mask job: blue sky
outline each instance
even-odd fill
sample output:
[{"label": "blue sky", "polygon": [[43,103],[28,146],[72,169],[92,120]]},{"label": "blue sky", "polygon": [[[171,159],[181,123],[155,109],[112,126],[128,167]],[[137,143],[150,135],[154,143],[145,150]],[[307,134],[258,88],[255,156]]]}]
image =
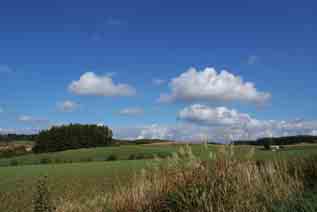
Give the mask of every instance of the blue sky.
[{"label": "blue sky", "polygon": [[[317,100],[316,71],[317,41],[317,17],[313,13],[317,8],[317,3],[313,1],[149,1],[90,1],[74,0],[63,1],[13,0],[1,3],[0,12],[0,129],[4,132],[12,131],[27,132],[57,124],[74,122],[85,123],[104,123],[115,129],[115,136],[120,137],[154,137],[178,139],[193,139],[204,135],[216,138],[222,129],[241,128],[241,119],[248,115],[246,124],[255,137],[269,134],[280,135],[306,133],[316,134],[317,124],[317,115],[315,111]],[[96,84],[79,80],[88,73],[92,74]],[[193,75],[173,83],[171,79],[182,79],[183,74],[188,73],[190,68],[195,68]],[[223,69],[235,79],[242,78],[242,82],[233,81],[220,74]],[[174,100],[162,102],[158,100],[161,94],[166,94]],[[268,94],[270,98],[262,98],[261,102],[256,101],[261,94]],[[72,82],[78,82],[76,89],[70,89]],[[121,85],[127,86],[130,92],[123,92]],[[247,89],[247,82],[253,83],[253,88]],[[191,132],[193,137],[186,135],[181,131]],[[214,84],[214,80],[224,84]]]}]

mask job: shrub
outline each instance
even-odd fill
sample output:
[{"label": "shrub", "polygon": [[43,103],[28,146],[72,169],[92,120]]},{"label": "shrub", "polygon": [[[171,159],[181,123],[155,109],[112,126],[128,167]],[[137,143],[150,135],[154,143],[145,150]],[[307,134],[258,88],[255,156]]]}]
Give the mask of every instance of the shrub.
[{"label": "shrub", "polygon": [[112,154],[108,156],[107,161],[113,161],[118,160],[118,156],[113,154]]},{"label": "shrub", "polygon": [[79,160],[82,162],[90,162],[94,160],[90,157],[86,157],[88,158],[83,158]]},{"label": "shrub", "polygon": [[14,159],[15,160],[10,160],[10,164],[11,166],[15,166],[19,165],[19,161]]},{"label": "shrub", "polygon": [[138,157],[134,154],[130,154],[128,158],[128,160],[134,160]]},{"label": "shrub", "polygon": [[52,163],[52,161],[49,157],[45,157],[40,159],[40,164],[47,164]]}]

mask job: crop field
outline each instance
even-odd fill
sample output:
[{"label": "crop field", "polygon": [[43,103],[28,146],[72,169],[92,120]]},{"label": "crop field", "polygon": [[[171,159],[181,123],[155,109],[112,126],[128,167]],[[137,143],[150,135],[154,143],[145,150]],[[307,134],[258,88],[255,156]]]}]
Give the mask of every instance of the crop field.
[{"label": "crop field", "polygon": [[[48,182],[52,195],[53,199],[63,198],[76,199],[92,196],[97,192],[106,192],[112,190],[115,185],[123,184],[143,168],[152,164],[154,160],[148,159],[130,160],[131,154],[144,155],[154,155],[167,156],[172,154],[184,145],[172,145],[127,145],[115,147],[107,147],[91,149],[70,150],[62,152],[41,154],[33,154],[12,158],[0,160],[0,199],[1,202],[0,211],[10,208],[9,212],[20,211],[31,211],[32,196],[38,179],[43,176],[48,176]],[[262,147],[256,147],[253,158],[259,160],[267,160],[275,158],[305,157],[311,155],[317,154],[317,145],[297,145],[295,146],[286,146],[285,149],[275,152],[262,150]],[[248,146],[234,146],[236,156],[243,159],[248,153],[252,147]],[[203,145],[191,145],[193,152],[201,157],[207,157],[207,153],[204,149]],[[221,146],[217,145],[208,145],[208,152],[212,152],[216,153]],[[116,155],[116,161],[105,161],[110,155]],[[50,164],[41,164],[42,158],[49,158]],[[18,165],[14,166],[10,166],[11,160],[18,160]],[[61,161],[63,163],[55,163]]]}]

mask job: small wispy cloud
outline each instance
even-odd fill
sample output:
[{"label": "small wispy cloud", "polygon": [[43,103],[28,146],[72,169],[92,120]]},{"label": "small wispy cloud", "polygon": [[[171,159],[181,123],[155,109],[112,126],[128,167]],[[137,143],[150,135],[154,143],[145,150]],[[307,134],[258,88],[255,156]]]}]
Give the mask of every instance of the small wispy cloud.
[{"label": "small wispy cloud", "polygon": [[259,57],[254,55],[250,56],[249,56],[247,60],[247,62],[249,65],[253,65],[259,61]]},{"label": "small wispy cloud", "polygon": [[153,84],[158,86],[161,85],[165,84],[167,81],[162,79],[153,79],[152,82]]},{"label": "small wispy cloud", "polygon": [[4,111],[4,110],[1,106],[0,108],[0,113],[3,113]]},{"label": "small wispy cloud", "polygon": [[69,100],[65,100],[67,101],[57,103],[57,107],[59,111],[64,112],[72,112],[76,110],[79,106],[79,104],[75,102]]},{"label": "small wispy cloud", "polygon": [[44,125],[49,123],[49,120],[41,118],[37,118],[27,115],[22,115],[18,117],[18,121],[20,122],[32,124]]},{"label": "small wispy cloud", "polygon": [[136,107],[132,108],[126,108],[119,111],[120,116],[121,115],[128,116],[136,116],[144,114],[144,110],[141,108]]}]

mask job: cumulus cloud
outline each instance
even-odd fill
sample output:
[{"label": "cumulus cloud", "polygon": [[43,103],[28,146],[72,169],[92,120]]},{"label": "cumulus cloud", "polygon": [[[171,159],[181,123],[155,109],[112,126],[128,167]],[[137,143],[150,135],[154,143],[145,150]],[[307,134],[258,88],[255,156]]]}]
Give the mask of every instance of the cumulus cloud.
[{"label": "cumulus cloud", "polygon": [[312,130],[311,135],[316,136],[317,136],[317,128],[316,130]]},{"label": "cumulus cloud", "polygon": [[156,125],[158,124],[152,124],[154,125],[147,126],[142,129],[137,139],[142,139],[146,138],[151,139],[169,139],[173,138],[174,134],[173,133],[173,129],[168,127],[162,126]]},{"label": "cumulus cloud", "polygon": [[145,111],[141,108],[135,107],[133,108],[126,108],[119,111],[120,116],[121,115],[128,116],[133,116],[142,115],[144,112]]},{"label": "cumulus cloud", "polygon": [[152,81],[154,85],[158,85],[156,86],[162,85],[166,83],[166,80],[160,79],[153,79]]},{"label": "cumulus cloud", "polygon": [[265,137],[287,136],[302,135],[317,135],[317,121],[308,121],[300,119],[287,121],[283,120],[259,120],[245,113],[238,112],[237,110],[224,107],[209,107],[205,105],[194,104],[181,110],[178,115],[179,122],[175,125],[153,124],[145,126],[120,129],[114,129],[115,136],[119,138],[127,138],[134,139],[139,138],[176,140],[181,141],[201,142],[206,140],[216,142],[225,143],[230,141],[243,139],[252,140]]},{"label": "cumulus cloud", "polygon": [[68,100],[66,100],[66,101],[58,103],[57,106],[60,111],[65,112],[72,112],[78,108],[79,104],[75,102]]},{"label": "cumulus cloud", "polygon": [[233,101],[242,101],[259,103],[263,103],[270,99],[271,94],[267,92],[262,92],[258,91],[254,84],[250,82],[244,82],[242,78],[231,73],[225,70],[223,70],[219,73],[213,68],[208,67],[201,71],[194,68],[191,68],[177,77],[171,80],[169,86],[171,90],[171,94],[161,94],[159,100],[161,102],[186,101]]},{"label": "cumulus cloud", "polygon": [[256,120],[251,118],[248,114],[243,113],[239,113],[239,112],[233,109],[229,109],[225,107],[221,107],[211,108],[207,106],[198,104],[194,104],[181,110],[178,115],[179,119],[184,121],[208,125],[238,125],[236,124],[243,125],[241,124],[256,125],[260,122]]},{"label": "cumulus cloud", "polygon": [[87,72],[82,75],[78,81],[73,81],[69,86],[69,90],[73,93],[79,95],[84,95],[107,96],[132,96],[136,94],[136,90],[132,86],[125,84],[120,83],[116,84],[114,83],[110,75],[99,76],[92,72]]}]

